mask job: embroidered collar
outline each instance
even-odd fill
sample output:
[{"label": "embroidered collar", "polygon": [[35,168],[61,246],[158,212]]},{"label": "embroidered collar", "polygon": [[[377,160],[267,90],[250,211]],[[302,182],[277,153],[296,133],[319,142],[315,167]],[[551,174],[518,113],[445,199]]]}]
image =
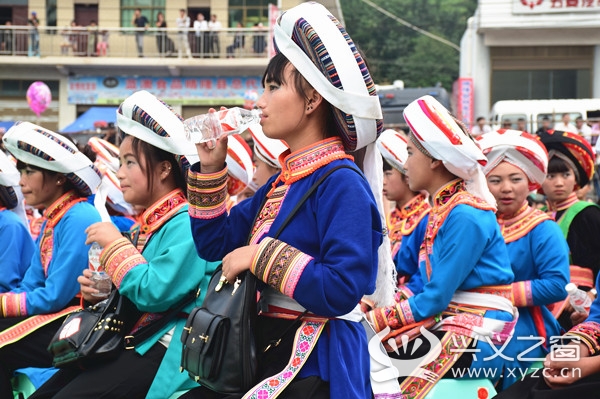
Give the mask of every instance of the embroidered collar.
[{"label": "embroidered collar", "polygon": [[62,217],[75,203],[82,202],[86,200],[86,198],[81,197],[76,194],[75,190],[71,190],[64,194],[48,207],[44,213],[44,216],[47,221],[47,227],[53,227],[60,221]]},{"label": "embroidered collar", "polygon": [[449,203],[453,196],[460,192],[466,192],[464,180],[459,178],[452,181],[448,183],[444,186],[438,190],[438,191],[433,197],[433,208],[440,208]]},{"label": "embroidered collar", "polygon": [[572,192],[564,201],[556,203],[552,203],[548,202],[548,208],[550,211],[557,212],[563,211],[567,209],[579,201],[577,197],[576,192]]},{"label": "embroidered collar", "polygon": [[350,155],[346,154],[343,143],[339,137],[333,137],[318,142],[291,153],[287,151],[280,156],[280,161],[283,166],[280,175],[273,184],[274,188],[280,180],[288,185],[301,179],[308,176],[321,167],[326,165],[335,160],[342,159],[355,159]]},{"label": "embroidered collar", "polygon": [[141,232],[146,235],[155,231],[163,224],[167,221],[183,207],[188,203],[185,196],[181,189],[175,189],[160,199],[148,208],[142,215],[140,219],[141,227]]},{"label": "embroidered collar", "polygon": [[550,216],[540,210],[530,207],[525,200],[524,205],[520,208],[518,212],[508,218],[504,218],[500,215],[497,219],[501,229],[502,237],[503,235],[506,244],[513,242],[525,236],[535,227],[545,220],[551,220]]},{"label": "embroidered collar", "polygon": [[524,216],[523,214],[528,211],[529,206],[527,200],[524,200],[524,201],[520,208],[514,214],[510,215],[502,215],[499,213],[497,213],[497,217],[498,221],[503,221],[501,222],[508,225],[510,224]]}]

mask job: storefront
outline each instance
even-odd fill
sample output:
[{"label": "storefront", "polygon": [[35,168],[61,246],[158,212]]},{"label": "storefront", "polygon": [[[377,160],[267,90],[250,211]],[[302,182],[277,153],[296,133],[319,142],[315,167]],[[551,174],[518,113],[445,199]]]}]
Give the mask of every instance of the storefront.
[{"label": "storefront", "polygon": [[576,98],[600,97],[600,5],[599,0],[480,0],[475,15],[470,19],[461,43],[460,77],[472,79],[473,116],[488,116],[493,103],[500,100]]}]

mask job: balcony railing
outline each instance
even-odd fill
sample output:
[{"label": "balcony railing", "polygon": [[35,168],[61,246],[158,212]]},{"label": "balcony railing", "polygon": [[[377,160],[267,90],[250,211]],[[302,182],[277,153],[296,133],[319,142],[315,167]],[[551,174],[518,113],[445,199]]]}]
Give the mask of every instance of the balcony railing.
[{"label": "balcony railing", "polygon": [[[24,26],[0,26],[0,56],[45,56],[112,57],[177,57],[212,58],[268,58],[268,31],[264,30],[231,28],[214,31],[195,31],[192,27],[185,31],[175,28],[150,28],[146,29],[134,28],[81,27],[65,29],[50,27],[39,27],[37,32],[30,27]],[[138,40],[140,40],[142,52],[138,50]],[[186,40],[190,50],[188,55],[186,45]]]}]

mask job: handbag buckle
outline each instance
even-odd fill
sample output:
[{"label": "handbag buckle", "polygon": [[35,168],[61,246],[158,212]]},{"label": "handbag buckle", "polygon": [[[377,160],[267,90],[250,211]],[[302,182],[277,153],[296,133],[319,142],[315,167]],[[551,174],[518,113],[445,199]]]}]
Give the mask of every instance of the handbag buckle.
[{"label": "handbag buckle", "polygon": [[202,340],[203,340],[206,344],[209,338],[209,336],[207,335],[201,334],[198,338]]},{"label": "handbag buckle", "polygon": [[136,347],[130,342],[133,340],[134,336],[130,335],[128,335],[124,337],[124,339],[125,349],[128,350],[134,349]]}]

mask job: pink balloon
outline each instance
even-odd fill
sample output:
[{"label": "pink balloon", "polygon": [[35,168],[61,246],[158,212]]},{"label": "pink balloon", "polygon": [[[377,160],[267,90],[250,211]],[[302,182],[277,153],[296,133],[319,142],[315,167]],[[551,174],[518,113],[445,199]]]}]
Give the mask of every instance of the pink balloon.
[{"label": "pink balloon", "polygon": [[49,106],[51,102],[51,92],[49,88],[45,83],[40,81],[32,82],[27,91],[26,96],[30,109],[39,117],[41,113],[45,111]]}]

